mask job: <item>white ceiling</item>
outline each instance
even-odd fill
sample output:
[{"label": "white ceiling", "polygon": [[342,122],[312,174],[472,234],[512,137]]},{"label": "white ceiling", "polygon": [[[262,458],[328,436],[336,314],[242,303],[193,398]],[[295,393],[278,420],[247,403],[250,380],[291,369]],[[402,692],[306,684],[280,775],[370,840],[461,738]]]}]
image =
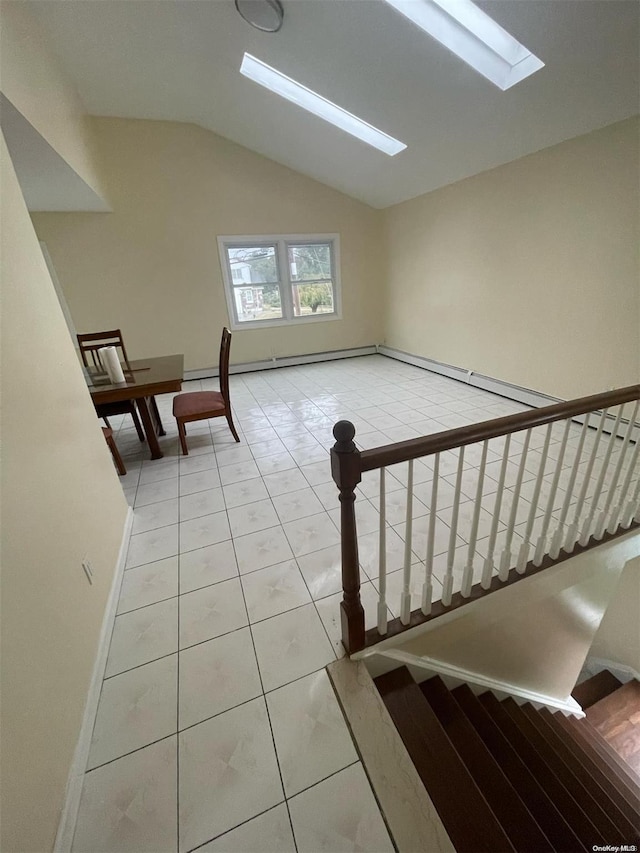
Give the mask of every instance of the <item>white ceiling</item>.
[{"label": "white ceiling", "polygon": [[[477,3],[546,64],[545,68],[506,92],[500,91],[380,0],[284,0],[285,22],[277,35],[257,32],[239,16],[231,0],[36,0],[29,4],[50,34],[54,48],[75,82],[89,113],[97,115],[193,122],[376,207],[386,207],[632,115],[639,113],[639,3],[631,0],[497,0]],[[407,144],[408,149],[391,159],[245,79],[237,72],[245,50]]]}]

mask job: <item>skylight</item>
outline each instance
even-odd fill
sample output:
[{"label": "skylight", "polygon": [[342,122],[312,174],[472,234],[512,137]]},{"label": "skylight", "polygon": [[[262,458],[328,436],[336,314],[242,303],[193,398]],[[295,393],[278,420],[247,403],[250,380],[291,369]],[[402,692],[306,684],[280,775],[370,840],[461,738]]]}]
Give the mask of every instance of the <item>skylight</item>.
[{"label": "skylight", "polygon": [[394,156],[407,147],[405,144],[374,127],[249,54],[245,52],[240,69],[241,74],[313,114],[338,127],[346,132],[390,156]]},{"label": "skylight", "polygon": [[466,63],[504,91],[544,67],[544,63],[519,42],[470,0],[386,0],[386,2],[450,50]]}]

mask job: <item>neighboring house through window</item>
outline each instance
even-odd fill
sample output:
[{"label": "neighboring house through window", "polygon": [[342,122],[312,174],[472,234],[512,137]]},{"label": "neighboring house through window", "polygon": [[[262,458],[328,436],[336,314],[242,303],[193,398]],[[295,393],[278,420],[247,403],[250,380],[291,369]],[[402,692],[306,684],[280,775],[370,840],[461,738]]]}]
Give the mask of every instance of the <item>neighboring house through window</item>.
[{"label": "neighboring house through window", "polygon": [[340,319],[339,244],[338,234],[327,235],[236,237],[217,237],[231,327],[235,329]]}]

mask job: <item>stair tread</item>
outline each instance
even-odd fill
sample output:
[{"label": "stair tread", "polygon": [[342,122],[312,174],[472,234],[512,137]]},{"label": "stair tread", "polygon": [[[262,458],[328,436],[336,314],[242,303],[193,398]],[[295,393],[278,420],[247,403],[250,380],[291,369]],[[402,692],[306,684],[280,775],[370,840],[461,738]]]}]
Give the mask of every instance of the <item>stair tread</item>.
[{"label": "stair tread", "polygon": [[633,768],[622,759],[615,750],[611,748],[607,742],[591,724],[587,718],[577,721],[570,721],[572,725],[576,726],[579,733],[590,742],[592,746],[605,760],[623,782],[635,792],[640,790],[640,776],[634,772]]},{"label": "stair tread", "polygon": [[553,850],[549,841],[471,724],[457,704],[455,699],[440,678],[436,676],[420,684],[420,689],[437,716],[449,739],[482,792],[489,805],[518,851],[536,853]]},{"label": "stair tread", "polygon": [[586,812],[565,787],[545,758],[529,740],[496,697],[488,692],[479,697],[482,704],[507,738],[561,812],[582,843],[590,850],[593,845],[606,843],[602,834],[596,827]]},{"label": "stair tread", "polygon": [[620,782],[608,763],[599,753],[592,748],[589,742],[579,736],[580,728],[571,725],[562,714],[551,714],[547,709],[543,709],[540,713],[550,726],[557,730],[562,738],[565,745],[599,782],[610,798],[614,800],[618,808],[622,811],[639,833],[640,831],[640,798],[631,795],[628,788]]},{"label": "stair tread", "polygon": [[550,714],[546,716],[529,705],[521,709],[528,717],[559,757],[568,767],[582,786],[606,813],[607,817],[611,820],[624,838],[632,839],[636,834],[636,828],[618,804],[618,799],[615,795],[610,796],[606,786],[601,784],[599,774],[595,774],[580,761],[573,753],[557,730],[549,721]]},{"label": "stair tread", "polygon": [[587,709],[586,716],[591,724],[631,768],[636,773],[640,774],[640,682],[634,680],[625,684]]},{"label": "stair tread", "polygon": [[499,763],[503,771],[555,849],[560,850],[585,853],[587,849],[581,842],[562,815],[559,810],[500,729],[467,685],[461,685],[453,690],[452,694],[461,709],[494,757]]},{"label": "stair tread", "polygon": [[439,813],[456,850],[493,853],[515,849],[446,734],[422,692],[405,667],[401,667],[375,679],[375,683],[387,709],[435,806]]},{"label": "stair tread", "polygon": [[602,670],[601,672],[575,686],[571,695],[584,710],[594,704],[619,688],[622,684],[609,670]]},{"label": "stair tread", "polygon": [[612,838],[616,833],[617,827],[598,802],[590,794],[579,779],[574,775],[572,767],[568,766],[540,733],[524,709],[518,706],[513,699],[508,698],[504,700],[502,704],[505,709],[513,718],[534,746],[539,750],[564,786],[588,813],[591,820],[605,838]]},{"label": "stair tread", "polygon": [[589,707],[585,712],[587,717],[596,728],[602,723],[606,722],[612,718],[623,719],[637,711],[640,706],[640,683],[636,680],[631,680]]}]

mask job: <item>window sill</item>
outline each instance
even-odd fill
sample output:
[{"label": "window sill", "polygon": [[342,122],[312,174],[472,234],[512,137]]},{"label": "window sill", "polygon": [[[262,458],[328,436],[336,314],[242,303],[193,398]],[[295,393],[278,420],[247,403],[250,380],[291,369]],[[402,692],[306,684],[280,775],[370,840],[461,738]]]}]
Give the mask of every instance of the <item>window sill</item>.
[{"label": "window sill", "polygon": [[319,323],[342,320],[342,315],[337,313],[314,316],[306,316],[294,319],[264,320],[247,321],[243,323],[236,323],[230,320],[229,326],[231,330],[236,332],[278,327],[281,328],[289,328],[312,323]]}]

